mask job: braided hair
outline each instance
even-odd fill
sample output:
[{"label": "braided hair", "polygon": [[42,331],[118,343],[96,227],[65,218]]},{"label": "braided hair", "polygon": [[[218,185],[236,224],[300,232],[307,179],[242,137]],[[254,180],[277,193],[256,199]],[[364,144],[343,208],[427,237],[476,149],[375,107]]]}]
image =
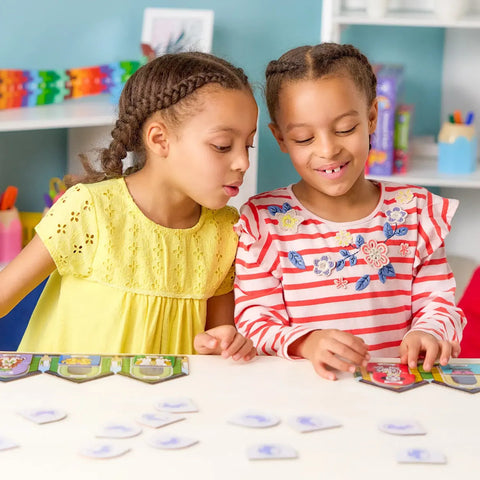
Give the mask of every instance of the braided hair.
[{"label": "braided hair", "polygon": [[315,46],[303,46],[292,49],[281,56],[278,60],[274,60],[269,63],[266,70],[266,79],[265,96],[271,120],[275,123],[278,109],[280,90],[284,82],[311,79],[319,79],[326,75],[348,75],[361,91],[365,92],[368,104],[371,105],[376,97],[376,77],[372,67],[367,58],[355,47],[348,44],[323,43]]},{"label": "braided hair", "polygon": [[[213,55],[199,52],[184,52],[175,54],[167,54],[154,59],[135,72],[126,83],[121,94],[118,111],[118,118],[111,133],[112,139],[109,146],[101,150],[99,156],[100,170],[95,169],[86,156],[80,155],[86,174],[83,178],[66,178],[69,184],[80,182],[91,183],[132,173],[142,168],[145,162],[141,134],[144,123],[154,112],[161,111],[166,121],[173,125],[178,125],[187,115],[191,115],[198,99],[197,90],[208,84],[218,84],[225,88],[252,91],[247,77],[241,68],[237,68],[228,62]],[[123,159],[127,156],[127,152],[135,152],[135,164],[124,172]]]}]

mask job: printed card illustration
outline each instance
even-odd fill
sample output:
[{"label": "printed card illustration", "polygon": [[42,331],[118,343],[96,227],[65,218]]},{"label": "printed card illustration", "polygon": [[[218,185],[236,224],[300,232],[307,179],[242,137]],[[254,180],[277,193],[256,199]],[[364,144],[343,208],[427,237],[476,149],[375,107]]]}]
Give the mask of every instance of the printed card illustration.
[{"label": "printed card illustration", "polygon": [[28,420],[38,424],[43,424],[55,422],[62,420],[67,417],[67,413],[63,410],[54,408],[50,408],[33,408],[24,410],[17,412],[22,416]]},{"label": "printed card illustration", "polygon": [[377,362],[373,362],[364,367],[357,368],[355,374],[355,378],[361,382],[366,383],[397,392],[401,392],[415,388],[419,386],[429,383],[423,379],[417,368],[411,369],[406,365],[397,363]]},{"label": "printed card illustration", "polygon": [[426,434],[426,430],[423,427],[418,421],[411,419],[402,419],[394,418],[392,419],[386,419],[379,423],[379,429],[384,432],[394,435],[422,435]]},{"label": "printed card illustration", "polygon": [[282,459],[293,459],[298,457],[298,453],[295,449],[288,445],[280,444],[260,444],[249,447],[247,451],[247,455],[250,460]]},{"label": "printed card illustration", "polygon": [[439,464],[443,464],[447,461],[445,456],[442,452],[434,450],[423,448],[410,448],[397,452],[397,462],[402,463],[424,463]]},{"label": "printed card illustration", "polygon": [[134,437],[140,434],[143,430],[137,425],[129,422],[115,421],[104,424],[96,434],[97,437],[112,438],[129,438]]},{"label": "printed card illustration", "polygon": [[288,420],[288,424],[297,431],[302,433],[339,427],[342,425],[339,421],[333,418],[323,415],[298,415],[300,416],[293,417]]},{"label": "printed card illustration", "polygon": [[81,449],[79,453],[84,456],[91,458],[104,459],[117,457],[122,455],[128,452],[130,448],[122,445],[106,442],[98,443],[100,442],[96,442],[92,444]]},{"label": "printed card illustration", "polygon": [[93,355],[74,354],[70,355],[51,356],[50,366],[46,373],[58,376],[64,378],[73,382],[80,383],[108,376],[113,374],[110,368],[111,358],[98,355]]},{"label": "printed card illustration", "polygon": [[137,417],[137,421],[143,425],[153,428],[159,428],[185,419],[186,417],[171,413],[164,412],[160,413],[146,412]]},{"label": "printed card illustration", "polygon": [[167,434],[155,434],[146,441],[151,446],[155,448],[172,450],[173,449],[177,449],[186,448],[198,443],[197,439],[186,437]]},{"label": "printed card illustration", "polygon": [[38,367],[39,367],[40,356],[29,354],[21,354],[11,352],[13,353],[4,353],[0,354],[0,381],[6,382],[23,378],[41,373]]},{"label": "printed card illustration", "polygon": [[15,448],[19,446],[19,444],[9,438],[0,436],[0,451]]},{"label": "printed card illustration", "polygon": [[230,423],[251,428],[262,428],[271,427],[277,425],[281,420],[277,417],[264,412],[256,411],[248,411],[240,414],[235,415],[228,420]]},{"label": "printed card illustration", "polygon": [[[463,364],[448,364],[445,366],[437,365],[432,368],[431,375],[433,378],[432,383],[438,384],[470,393],[476,393],[480,392],[480,364],[472,363],[467,363]],[[421,372],[424,377],[426,372]]]},{"label": "printed card illustration", "polygon": [[155,408],[161,411],[165,412],[176,413],[188,413],[197,412],[198,408],[192,400],[188,398],[178,397],[180,398],[172,398],[164,399],[160,401],[155,404]]},{"label": "printed card illustration", "polygon": [[[123,357],[121,369],[118,374],[130,377],[147,383],[154,384],[188,375],[189,371],[188,364],[188,358],[179,356],[153,355],[138,355],[131,357]],[[113,367],[115,367],[118,362],[114,361]]]}]

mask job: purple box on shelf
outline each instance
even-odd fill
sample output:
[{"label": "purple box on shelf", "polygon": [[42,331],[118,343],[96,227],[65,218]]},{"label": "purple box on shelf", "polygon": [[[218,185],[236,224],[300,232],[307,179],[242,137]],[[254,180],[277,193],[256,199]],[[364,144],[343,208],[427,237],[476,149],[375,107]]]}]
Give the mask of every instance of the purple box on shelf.
[{"label": "purple box on shelf", "polygon": [[394,140],[395,118],[396,107],[400,100],[400,95],[403,77],[403,67],[396,65],[374,65],[377,80],[378,117],[376,130],[371,138],[371,148],[366,169],[368,174],[375,175],[391,175],[393,171],[394,159]]}]

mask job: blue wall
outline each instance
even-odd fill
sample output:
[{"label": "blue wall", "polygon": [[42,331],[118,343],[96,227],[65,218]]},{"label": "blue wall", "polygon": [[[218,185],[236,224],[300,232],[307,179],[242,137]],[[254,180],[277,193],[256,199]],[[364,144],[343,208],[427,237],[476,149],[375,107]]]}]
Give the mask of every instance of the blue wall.
[{"label": "blue wall", "polygon": [[[213,9],[215,13],[213,52],[243,67],[254,84],[261,85],[266,64],[288,49],[301,44],[313,44],[319,42],[322,1],[318,0],[241,0],[200,0],[156,1],[134,0],[74,0],[1,0],[0,5],[0,68],[38,69],[80,67],[140,57],[140,42],[143,8],[150,7]],[[356,44],[375,61],[404,62],[407,66],[407,101],[422,100],[424,106],[416,112],[416,132],[433,134],[438,130],[440,105],[441,60],[443,52],[443,31],[432,29],[405,29],[378,27],[352,27],[343,35],[343,40]],[[11,183],[21,186],[18,205],[21,210],[42,210],[42,195],[50,177],[63,175],[66,162],[66,130],[44,130],[46,131],[6,133],[0,134],[0,189]],[[268,121],[260,87],[256,95],[261,108],[259,150],[259,190],[264,190],[295,181],[296,174],[287,157],[279,151],[267,127]]]}]

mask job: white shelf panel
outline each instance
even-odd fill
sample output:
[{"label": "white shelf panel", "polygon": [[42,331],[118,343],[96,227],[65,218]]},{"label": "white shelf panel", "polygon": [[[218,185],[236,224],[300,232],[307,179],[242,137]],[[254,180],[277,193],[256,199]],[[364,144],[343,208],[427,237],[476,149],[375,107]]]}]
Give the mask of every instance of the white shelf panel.
[{"label": "white shelf panel", "polygon": [[35,130],[40,129],[69,128],[113,125],[116,119],[116,105],[111,104],[109,95],[99,95],[85,98],[68,100],[63,103],[31,107],[24,107],[12,109],[0,110],[0,132]]},{"label": "white shelf panel", "polygon": [[449,187],[458,188],[480,188],[480,170],[478,167],[476,171],[469,174],[460,174],[456,175],[437,172],[437,159],[434,157],[416,157],[411,160],[410,170],[405,174],[396,174],[389,176],[379,176],[367,175],[368,178],[399,183],[427,186]]},{"label": "white shelf panel", "polygon": [[455,28],[480,28],[480,16],[478,13],[470,14],[459,20],[453,21],[444,21],[438,18],[434,13],[428,12],[410,12],[406,11],[390,12],[384,17],[380,18],[373,18],[369,16],[363,11],[343,11],[338,15],[334,15],[332,20],[334,24],[347,25],[369,25],[402,26],[434,27]]}]

